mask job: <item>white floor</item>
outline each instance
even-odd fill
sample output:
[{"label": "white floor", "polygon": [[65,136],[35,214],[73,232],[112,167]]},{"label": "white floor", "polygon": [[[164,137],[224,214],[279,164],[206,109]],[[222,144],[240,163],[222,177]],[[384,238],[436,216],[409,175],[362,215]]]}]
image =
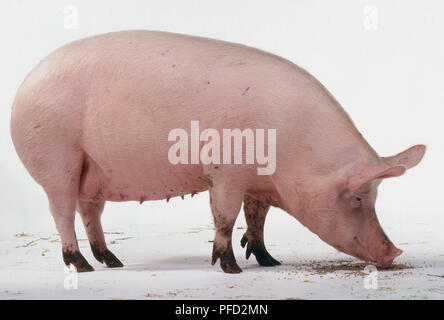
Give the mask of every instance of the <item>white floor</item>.
[{"label": "white floor", "polygon": [[[83,274],[64,273],[59,238],[49,213],[41,214],[42,218],[33,224],[15,223],[3,224],[0,236],[0,299],[276,299],[444,299],[444,234],[436,216],[427,214],[412,217],[389,214],[382,219],[387,233],[405,253],[397,259],[393,270],[379,271],[368,278],[364,270],[365,264],[338,252],[324,243],[295,220],[279,210],[273,210],[268,217],[266,227],[266,243],[271,255],[284,262],[281,266],[268,268],[259,266],[253,257],[245,261],[244,252],[239,243],[246,225],[243,217],[239,217],[233,237],[233,245],[238,263],[244,272],[237,275],[224,274],[219,267],[210,265],[213,233],[207,193],[191,199],[187,196],[187,206],[178,198],[172,199],[168,205],[164,202],[113,204],[108,204],[103,217],[103,221],[110,250],[126,265],[122,269],[109,269],[94,260],[81,225],[76,226],[82,253],[97,271]],[[368,287],[376,283],[376,291]],[[76,283],[77,276],[77,289],[72,288]]]}]

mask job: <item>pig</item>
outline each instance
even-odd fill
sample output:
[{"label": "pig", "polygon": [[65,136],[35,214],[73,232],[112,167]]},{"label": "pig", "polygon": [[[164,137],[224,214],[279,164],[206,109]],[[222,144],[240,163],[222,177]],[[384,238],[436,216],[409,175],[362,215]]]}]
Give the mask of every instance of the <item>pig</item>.
[{"label": "pig", "polygon": [[[79,251],[74,225],[76,210],[82,219],[94,257],[108,267],[122,267],[122,262],[107,248],[100,219],[106,201],[139,201],[160,200],[208,191],[215,229],[212,257],[213,266],[219,259],[222,270],[227,273],[242,272],[235,259],[232,246],[232,230],[243,203],[247,228],[240,245],[246,248],[246,259],[253,253],[261,267],[281,264],[266,249],[264,241],[264,224],[270,205],[282,209],[337,250],[366,261],[372,261],[387,269],[402,252],[386,237],[375,212],[377,188],[383,179],[399,176],[420,162],[425,152],[425,145],[416,145],[394,156],[380,157],[364,139],[348,115],[326,88],[304,69],[283,58],[248,46],[199,37],[164,32],[140,30],[108,33],[73,42],[54,51],[34,68],[21,85],[13,103],[11,121],[11,136],[19,157],[35,181],[42,186],[48,198],[50,210],[61,238],[63,260],[66,265],[72,264],[79,273],[94,270]],[[218,132],[228,128],[276,129],[276,164],[273,173],[262,175],[257,174],[258,163],[248,164],[222,163],[172,164],[167,157],[172,143],[168,138],[172,129],[181,128],[188,132],[191,121],[199,121],[202,128],[212,128]],[[264,150],[270,150],[270,141],[265,141]],[[209,142],[202,141],[198,148],[203,148]]]}]

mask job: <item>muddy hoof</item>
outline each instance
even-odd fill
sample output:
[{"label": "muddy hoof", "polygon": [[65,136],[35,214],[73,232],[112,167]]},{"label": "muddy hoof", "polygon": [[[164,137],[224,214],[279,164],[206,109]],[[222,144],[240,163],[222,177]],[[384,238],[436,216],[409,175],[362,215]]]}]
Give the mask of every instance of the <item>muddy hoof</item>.
[{"label": "muddy hoof", "polygon": [[107,267],[112,268],[123,267],[122,263],[111,251],[107,249],[103,250],[99,250],[93,246],[91,246],[92,251],[95,258],[101,263],[105,263]]},{"label": "muddy hoof", "polygon": [[263,244],[258,244],[254,241],[249,241],[247,236],[245,233],[241,240],[241,246],[244,248],[247,244],[246,255],[246,259],[250,259],[249,258],[252,252],[256,258],[257,262],[262,266],[273,266],[280,265],[281,263],[272,257],[268,252]]},{"label": "muddy hoof", "polygon": [[242,269],[238,266],[236,262],[222,262],[221,260],[221,269],[226,273],[234,274],[241,273],[242,271]]},{"label": "muddy hoof", "polygon": [[67,251],[63,251],[63,259],[66,266],[68,266],[71,264],[75,267],[78,273],[83,272],[89,272],[94,271],[94,269],[87,261],[80,252],[81,251],[73,251],[75,252]]},{"label": "muddy hoof", "polygon": [[231,250],[227,250],[223,252],[219,250],[215,249],[214,245],[213,248],[212,260],[211,264],[214,265],[219,258],[220,260],[220,264],[221,268],[225,273],[229,273],[234,274],[243,272],[242,271],[242,270],[237,264],[231,248]]},{"label": "muddy hoof", "polygon": [[76,267],[76,269],[78,273],[85,272],[90,272],[95,271],[93,267],[87,263],[88,264]]},{"label": "muddy hoof", "polygon": [[113,268],[123,267],[123,264],[111,251],[107,250],[104,254],[104,261],[108,268]]}]

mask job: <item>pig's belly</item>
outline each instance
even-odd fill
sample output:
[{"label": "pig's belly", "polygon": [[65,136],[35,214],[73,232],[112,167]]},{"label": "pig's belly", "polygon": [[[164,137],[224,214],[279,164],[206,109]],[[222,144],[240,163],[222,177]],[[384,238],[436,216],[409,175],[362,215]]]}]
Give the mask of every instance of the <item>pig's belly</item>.
[{"label": "pig's belly", "polygon": [[203,173],[201,165],[172,165],[169,163],[159,163],[147,161],[143,164],[135,160],[128,159],[122,162],[116,161],[112,164],[94,160],[88,156],[85,160],[82,172],[80,183],[79,197],[81,200],[94,201],[143,201],[168,199],[189,194],[193,195],[208,190],[208,181]]}]

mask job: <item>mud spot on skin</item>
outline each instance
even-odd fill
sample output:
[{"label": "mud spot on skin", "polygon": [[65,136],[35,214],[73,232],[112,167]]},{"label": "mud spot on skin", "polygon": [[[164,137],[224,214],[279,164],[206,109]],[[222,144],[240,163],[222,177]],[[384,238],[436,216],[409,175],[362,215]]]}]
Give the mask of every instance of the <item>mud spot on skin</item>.
[{"label": "mud spot on skin", "polygon": [[102,193],[103,186],[100,186],[100,187],[97,191],[95,195],[90,199],[95,202],[102,200],[100,199],[103,199],[103,191]]},{"label": "mud spot on skin", "polygon": [[211,176],[207,174],[205,174],[201,177],[198,177],[207,183],[210,188],[214,187],[213,186],[213,181]]},{"label": "mud spot on skin", "polygon": [[160,53],[161,56],[166,56],[171,50],[172,48],[173,50],[173,46],[171,46],[167,48]]},{"label": "mud spot on skin", "polygon": [[271,194],[267,193],[268,194],[257,193],[253,194],[251,193],[247,193],[252,199],[246,201],[250,201],[253,202],[249,205],[252,206],[257,206],[256,201],[263,202],[260,204],[260,208],[264,208],[265,205],[269,205],[280,208],[280,204],[281,206],[279,195],[275,194]]},{"label": "mud spot on skin", "polygon": [[[363,247],[364,247],[364,246],[359,239],[358,236],[354,236],[353,239],[353,240],[358,246]],[[341,249],[343,248],[339,245],[335,245],[334,247],[338,249],[338,250],[344,252]]]},{"label": "mud spot on skin", "polygon": [[215,222],[217,232],[222,236],[227,238],[231,239],[231,237],[233,229],[233,225],[231,224],[222,217],[218,217],[216,223]]},{"label": "mud spot on skin", "polygon": [[385,246],[387,250],[390,250],[391,246],[391,242],[388,237],[385,233],[386,232],[382,231],[382,235],[383,239],[382,242],[384,246]]},{"label": "mud spot on skin", "polygon": [[37,124],[32,128],[36,129],[41,128],[41,125],[39,124]]},{"label": "mud spot on skin", "polygon": [[312,147],[309,145],[304,145],[302,146],[304,150],[309,151],[313,151]]}]

